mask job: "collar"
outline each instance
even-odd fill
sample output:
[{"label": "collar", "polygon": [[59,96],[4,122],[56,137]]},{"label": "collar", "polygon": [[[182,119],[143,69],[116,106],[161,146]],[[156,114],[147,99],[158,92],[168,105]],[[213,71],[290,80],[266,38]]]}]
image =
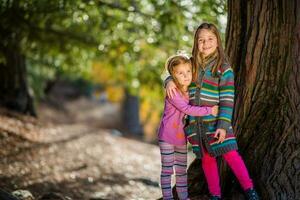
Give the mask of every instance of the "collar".
[{"label": "collar", "polygon": [[201,64],[206,71],[207,68],[211,68],[214,64],[217,58],[217,51],[214,52],[206,57],[207,58],[203,59],[203,63]]}]

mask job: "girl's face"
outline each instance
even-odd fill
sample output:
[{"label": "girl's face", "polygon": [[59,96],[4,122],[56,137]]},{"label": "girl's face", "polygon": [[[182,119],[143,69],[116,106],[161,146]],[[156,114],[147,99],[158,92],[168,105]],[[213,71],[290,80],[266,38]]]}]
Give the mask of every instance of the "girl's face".
[{"label": "girl's face", "polygon": [[183,63],[185,64],[180,64],[176,66],[174,70],[174,74],[175,78],[181,86],[185,87],[189,86],[192,80],[192,67],[190,63]]},{"label": "girl's face", "polygon": [[218,46],[217,39],[216,35],[211,31],[206,29],[202,29],[199,33],[198,38],[198,49],[201,54],[205,57],[206,57],[212,53],[216,50]]}]

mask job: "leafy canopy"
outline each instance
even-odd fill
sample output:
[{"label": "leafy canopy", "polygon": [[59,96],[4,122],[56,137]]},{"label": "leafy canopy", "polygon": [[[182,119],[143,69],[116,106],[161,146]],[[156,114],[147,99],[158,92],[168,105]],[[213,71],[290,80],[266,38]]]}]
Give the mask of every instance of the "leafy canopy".
[{"label": "leafy canopy", "polygon": [[[225,0],[184,0],[180,1],[170,0],[117,0],[111,1],[102,0],[0,0],[0,62],[5,63],[5,49],[10,48],[20,47],[20,51],[26,58],[30,84],[36,87],[35,90],[42,94],[43,83],[47,80],[59,76],[67,76],[73,78],[83,77],[98,82],[123,85],[134,93],[138,92],[139,88],[144,87],[150,90],[161,90],[161,74],[166,58],[180,49],[186,50],[190,54],[193,40],[193,32],[202,21],[208,21],[217,24],[224,33],[226,7]],[[92,73],[106,68],[110,71],[111,76],[109,81],[103,82],[100,74]]]}]

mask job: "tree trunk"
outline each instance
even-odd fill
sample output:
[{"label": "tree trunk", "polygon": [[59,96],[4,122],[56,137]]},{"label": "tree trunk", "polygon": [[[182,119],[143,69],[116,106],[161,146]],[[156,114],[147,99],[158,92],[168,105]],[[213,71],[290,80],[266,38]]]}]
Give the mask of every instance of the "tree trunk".
[{"label": "tree trunk", "polygon": [[123,108],[122,110],[123,114],[122,118],[123,118],[124,127],[126,131],[127,132],[134,135],[141,136],[143,135],[143,132],[142,127],[140,122],[139,111],[139,97],[131,94],[130,93],[126,88],[125,90],[125,98],[123,104]]},{"label": "tree trunk", "polygon": [[20,52],[20,49],[14,45],[10,46],[8,45],[2,53],[4,55],[5,61],[4,63],[0,63],[0,105],[7,108],[21,113],[29,114],[33,116],[37,116],[33,105],[33,100],[29,93],[26,79],[27,77],[26,69],[25,58]]},{"label": "tree trunk", "polygon": [[[228,4],[228,21],[226,37],[226,50],[235,72],[236,100],[234,118],[234,125],[239,145],[239,150],[244,159],[249,172],[262,199],[285,199],[289,200],[300,199],[300,82],[299,74],[300,70],[300,0],[278,1],[256,0],[230,0]],[[224,162],[221,167],[221,178],[223,195],[231,199],[240,199],[232,195],[240,188]],[[191,187],[189,193],[200,193],[205,191],[200,187],[204,179],[200,168],[200,163],[196,162],[188,169],[193,176],[189,178]],[[201,180],[201,183],[194,183]]]},{"label": "tree trunk", "polygon": [[[228,1],[229,15],[227,34],[227,51],[236,74],[236,100],[234,121],[235,131],[238,138],[240,151],[244,158],[256,186],[263,199],[300,199],[300,193],[300,120],[299,116],[300,110],[300,79],[296,77],[300,67],[300,34],[300,0],[288,1],[281,0],[279,1]],[[228,179],[224,178],[225,191],[228,191]],[[234,17],[240,19],[234,21]],[[225,175],[228,170],[224,169]]]}]

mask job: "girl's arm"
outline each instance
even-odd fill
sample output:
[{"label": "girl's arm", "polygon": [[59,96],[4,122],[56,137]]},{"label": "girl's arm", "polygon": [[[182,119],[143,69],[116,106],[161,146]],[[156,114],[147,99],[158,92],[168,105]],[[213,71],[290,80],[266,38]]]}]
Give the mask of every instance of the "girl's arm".
[{"label": "girl's arm", "polygon": [[232,126],[231,123],[234,105],[234,74],[232,68],[229,66],[224,69],[224,71],[220,77],[219,92],[220,95],[219,100],[219,113],[218,118],[217,129],[223,129],[227,131]]},{"label": "girl's arm", "polygon": [[167,98],[168,101],[179,110],[184,113],[188,115],[195,116],[203,116],[212,114],[212,107],[198,106],[193,106],[188,104],[188,100],[187,102],[182,95],[177,91],[176,90],[175,96],[174,94],[173,98]]},{"label": "girl's arm", "polygon": [[169,98],[173,98],[176,92],[177,88],[171,76],[169,75],[164,81],[164,85],[167,95]]}]

